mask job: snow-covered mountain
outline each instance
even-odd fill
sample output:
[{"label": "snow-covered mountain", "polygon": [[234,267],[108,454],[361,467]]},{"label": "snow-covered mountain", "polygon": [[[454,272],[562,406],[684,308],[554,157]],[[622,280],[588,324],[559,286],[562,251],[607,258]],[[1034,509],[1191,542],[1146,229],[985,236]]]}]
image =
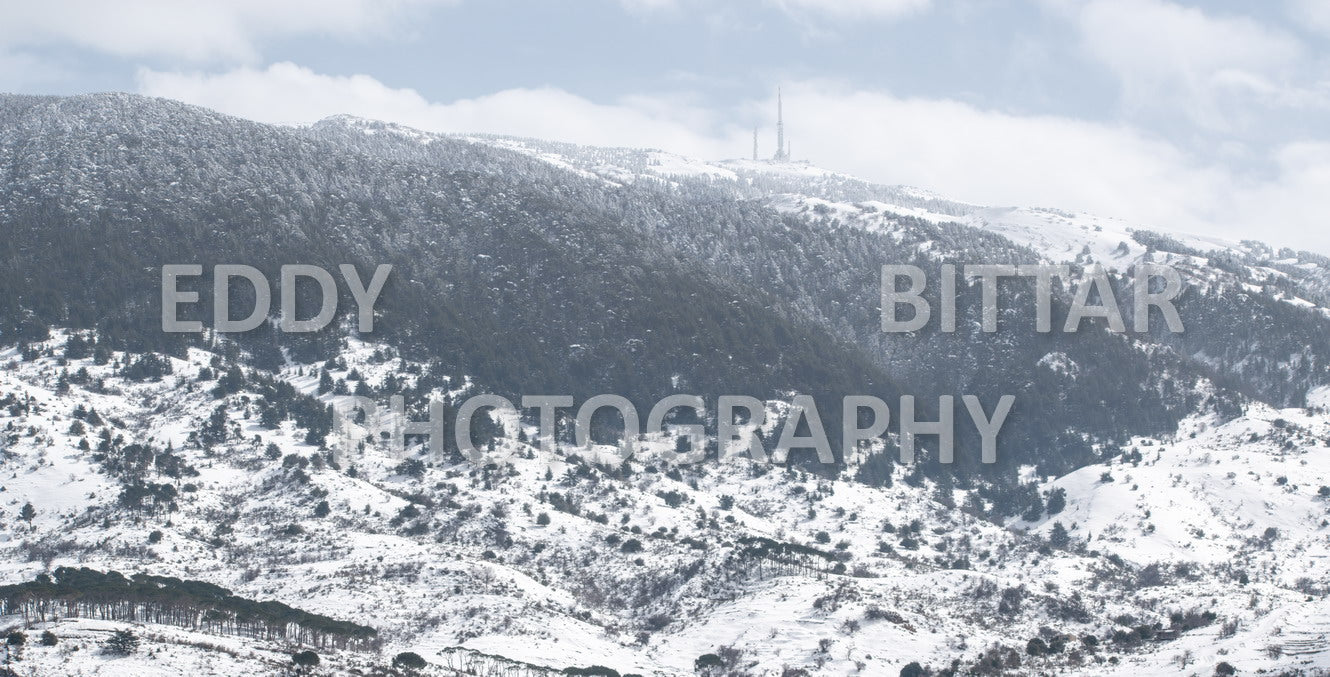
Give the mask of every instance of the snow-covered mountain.
[{"label": "snow-covered mountain", "polygon": [[[0,562],[7,626],[27,633],[9,666],[16,674],[278,674],[296,669],[334,674],[1042,674],[1323,674],[1330,671],[1330,430],[1325,258],[1048,210],[967,206],[915,188],[879,186],[803,164],[700,161],[651,150],[587,148],[526,139],[440,135],[342,116],[305,129],[270,128],[165,101],[111,95],[67,98],[0,97],[0,251],[11,264],[0,271]],[[484,433],[492,444],[483,463],[413,453],[405,462],[376,440],[352,450],[331,434],[329,407],[358,395],[456,401],[469,394],[558,392],[622,392],[638,403],[668,392],[747,392],[768,401],[767,441],[783,417],[782,394],[1017,392],[1030,408],[1015,412],[999,464],[940,466],[925,446],[916,465],[894,463],[895,430],[833,466],[729,459],[679,465],[667,459],[674,435],[643,440],[644,452],[622,463],[612,446],[561,440],[553,455],[538,451],[531,417],[500,416]],[[1185,333],[1125,337],[1096,329],[1071,336],[881,335],[875,302],[881,263],[1033,262],[1102,263],[1122,276],[1140,261],[1170,262],[1186,273]],[[397,265],[374,335],[359,336],[345,320],[318,335],[160,336],[158,267],[177,262],[332,263]],[[180,580],[172,614],[119,588],[71,591],[79,577],[65,567]],[[1029,290],[1003,291],[1004,325],[1030,325]],[[142,641],[129,656],[104,649],[104,638],[128,628]],[[292,654],[316,652],[319,666],[296,666]],[[266,619],[278,601],[291,627]]]},{"label": "snow-covered mountain", "polygon": [[[1254,409],[1230,422],[1190,421],[1169,439],[1136,439],[1111,461],[1050,480],[1046,488],[1066,491],[1059,511],[998,526],[964,511],[971,492],[908,480],[902,467],[889,487],[869,487],[844,475],[829,478],[742,461],[670,468],[646,462],[600,464],[613,450],[569,448],[552,458],[512,438],[500,441],[493,465],[447,464],[407,475],[397,460],[375,447],[338,469],[289,422],[270,429],[261,422],[259,390],[245,387],[219,398],[215,354],[194,350],[159,381],[138,383],[116,375],[128,356],[114,352],[107,364],[60,358],[64,335],[30,348],[50,355],[27,360],[8,350],[0,397],[5,403],[4,576],[23,581],[63,564],[212,581],[251,599],[280,599],[328,616],[372,624],[383,639],[379,660],[411,650],[439,667],[475,651],[554,669],[602,664],[626,673],[687,674],[706,653],[724,657],[728,670],[761,675],[799,667],[818,674],[893,674],[912,661],[940,668],[995,650],[1004,665],[1015,648],[1023,672],[1170,674],[1188,653],[1196,670],[1226,661],[1245,670],[1330,666],[1326,597],[1330,420],[1323,411]],[[137,623],[165,664],[229,675],[236,661],[250,669],[277,669],[281,647]],[[85,645],[82,652],[30,646],[24,661],[73,674],[140,664],[141,660],[101,657],[87,639],[115,623],[68,620],[34,625]],[[111,466],[137,444],[177,456],[186,471],[172,479],[158,460],[142,477],[181,485],[178,495],[162,506],[131,503]],[[330,373],[342,380],[354,370],[371,380],[388,376],[390,347],[353,345]],[[278,377],[307,393],[318,389],[310,366],[289,366]],[[373,654],[343,650],[323,655],[333,667],[374,664]],[[196,441],[224,405],[226,438],[213,446]],[[1159,633],[1198,622],[1173,640],[1114,637],[1147,626]],[[1030,657],[1026,645],[1036,638],[1066,643],[1060,653]],[[62,384],[63,374],[85,371],[86,384]],[[30,521],[16,517],[28,502],[36,508]],[[1050,533],[1056,523],[1068,529],[1062,543]]]}]

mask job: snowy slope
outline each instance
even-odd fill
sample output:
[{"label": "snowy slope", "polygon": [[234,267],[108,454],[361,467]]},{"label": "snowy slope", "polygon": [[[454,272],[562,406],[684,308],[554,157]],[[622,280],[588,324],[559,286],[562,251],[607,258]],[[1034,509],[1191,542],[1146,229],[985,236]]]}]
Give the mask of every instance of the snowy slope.
[{"label": "snowy slope", "polygon": [[[1027,664],[1168,675],[1177,654],[1190,649],[1199,662],[1225,659],[1243,667],[1330,666],[1318,629],[1324,624],[1328,501],[1316,493],[1330,478],[1330,422],[1322,412],[1255,410],[1222,427],[1193,422],[1174,440],[1138,440],[1142,461],[1087,468],[1047,484],[1067,490],[1067,507],[1058,515],[1002,528],[940,503],[931,483],[880,488],[737,460],[666,470],[649,463],[592,466],[580,458],[611,458],[612,449],[567,449],[552,459],[509,437],[494,450],[503,463],[484,469],[465,464],[430,468],[419,480],[396,473],[397,460],[373,448],[340,468],[308,466],[299,474],[264,452],[268,444],[309,459],[316,453],[289,424],[272,431],[257,424],[252,397],[243,391],[225,398],[236,435],[218,448],[195,448],[189,437],[221,402],[197,376],[216,356],[196,350],[160,382],[130,383],[86,359],[61,366],[53,355],[28,363],[9,351],[0,392],[30,402],[30,413],[4,412],[3,575],[10,583],[62,564],[190,577],[222,584],[252,598],[284,600],[319,613],[374,625],[385,642],[379,654],[328,657],[340,665],[385,664],[398,651],[413,650],[440,667],[462,650],[543,666],[609,665],[622,672],[689,674],[698,656],[719,651],[753,675],[800,667],[816,674],[895,674],[909,661],[939,666],[986,651],[1020,651],[1031,637],[1096,635],[1103,648],[1026,659]],[[83,436],[96,441],[101,427],[70,433],[74,407],[95,408],[113,436],[175,447],[199,472],[173,512],[132,515],[116,505],[117,486],[77,444]],[[176,629],[143,628],[164,665],[220,675],[240,664],[224,650],[187,648],[197,637],[167,639]],[[1169,626],[1168,614],[1206,604],[1220,620],[1170,641],[1118,646],[1108,641],[1114,630],[1146,622]],[[105,674],[139,669],[140,658],[112,659],[88,650],[77,656],[33,647],[28,661]],[[364,344],[352,344],[332,376],[344,379],[354,368],[371,380],[384,378],[402,365]],[[807,545],[829,555],[782,563],[743,555],[752,538]],[[213,642],[243,655],[247,671],[277,665],[292,650],[222,637]],[[101,386],[56,393],[60,371],[85,367]],[[1056,520],[1069,527],[1073,542],[1064,550],[1049,549],[1044,538]],[[80,620],[57,628],[75,643],[102,630]],[[311,390],[313,365],[290,365],[282,377]],[[1140,584],[1146,565],[1166,561],[1160,580]],[[30,525],[13,517],[26,501],[38,508]],[[1218,642],[1212,635],[1234,620],[1237,634]],[[319,499],[332,506],[329,517],[314,516]],[[1277,539],[1261,538],[1268,525],[1279,530]],[[642,543],[641,553],[624,549],[630,539]],[[62,336],[45,344],[57,354]],[[1239,569],[1250,582],[1233,583]]]},{"label": "snowy slope", "polygon": [[[271,377],[329,405],[349,402],[347,394],[320,393],[320,371],[346,388],[409,388],[431,365],[404,361],[392,347],[347,339],[338,359],[256,375],[227,343],[168,359],[170,374],[144,382],[128,380],[121,369],[137,357],[115,352],[107,362],[65,356],[66,331],[46,341],[0,351],[0,575],[13,584],[66,564],[196,579],[378,629],[380,647],[324,655],[327,674],[382,672],[399,651],[417,651],[445,675],[456,669],[548,674],[573,666],[606,665],[626,674],[692,674],[699,659],[714,655],[726,674],[897,674],[910,663],[982,673],[1207,674],[1226,661],[1243,671],[1330,670],[1327,628],[1330,486],[1330,388],[1313,388],[1306,409],[1277,410],[1246,400],[1236,420],[1193,415],[1172,435],[1137,438],[1120,448],[1095,448],[1097,463],[1056,478],[1023,472],[1045,495],[1066,492],[1062,509],[995,524],[979,517],[987,507],[967,480],[942,485],[898,467],[885,487],[854,481],[864,457],[824,476],[746,460],[675,466],[660,458],[675,445],[671,435],[647,440],[647,452],[622,464],[611,447],[566,444],[548,457],[529,444],[536,429],[509,414],[485,463],[448,462],[411,468],[371,438],[364,453],[333,443],[334,459],[289,418],[266,426],[259,381]],[[1163,237],[1117,221],[1051,210],[968,206],[913,187],[878,186],[802,163],[707,162],[653,150],[591,148],[508,137],[446,137],[456,142],[503,149],[537,160],[555,186],[574,176],[611,191],[660,190],[735,197],[808,224],[863,229],[929,251],[917,234],[939,223],[967,237],[998,235],[1051,262],[1102,263],[1122,272],[1144,259],[1177,263],[1206,291],[1229,291],[1235,304],[1274,298],[1300,310],[1327,305],[1327,264],[1314,256],[1179,234]],[[30,646],[23,660],[34,674],[282,674],[299,647],[144,623],[134,625],[148,645],[140,655],[115,659],[95,647],[116,622],[65,619],[29,627],[30,638],[48,628],[63,639],[55,648]],[[149,463],[137,479],[169,484],[179,492],[168,510],[133,510],[120,500],[128,477],[111,462],[133,444],[175,453],[192,471],[176,477]],[[445,137],[384,123],[344,118],[323,123],[428,149]],[[1023,363],[1071,380],[1094,376],[1060,351]],[[449,377],[430,397],[462,397],[483,386]],[[1271,372],[1316,355],[1258,352]],[[222,375],[237,372],[244,383],[220,395]],[[1273,332],[1244,326],[1261,349]],[[1058,649],[1038,656],[1035,639]]]}]

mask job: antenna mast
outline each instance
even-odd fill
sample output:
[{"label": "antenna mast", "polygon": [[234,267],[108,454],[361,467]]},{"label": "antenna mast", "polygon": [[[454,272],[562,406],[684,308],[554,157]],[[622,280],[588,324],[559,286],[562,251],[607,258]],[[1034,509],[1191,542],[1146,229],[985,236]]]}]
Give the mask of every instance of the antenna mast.
[{"label": "antenna mast", "polygon": [[788,161],[789,156],[785,140],[784,126],[783,121],[783,104],[781,91],[778,87],[778,98],[777,103],[778,107],[777,126],[777,147],[776,152],[772,159],[779,162]]}]

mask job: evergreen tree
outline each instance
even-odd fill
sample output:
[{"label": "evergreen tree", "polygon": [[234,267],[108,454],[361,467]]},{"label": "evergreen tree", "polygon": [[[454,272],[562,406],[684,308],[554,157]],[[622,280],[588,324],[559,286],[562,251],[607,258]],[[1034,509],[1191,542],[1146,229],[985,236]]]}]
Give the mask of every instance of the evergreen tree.
[{"label": "evergreen tree", "polygon": [[1070,542],[1070,537],[1068,531],[1060,522],[1055,522],[1049,536],[1049,542],[1053,547],[1060,548],[1066,548]]},{"label": "evergreen tree", "polygon": [[320,373],[319,383],[317,392],[321,395],[332,392],[334,388],[334,382],[330,374],[326,369],[322,369]]},{"label": "evergreen tree", "polygon": [[394,668],[409,670],[418,670],[423,669],[429,665],[419,654],[412,652],[403,652],[396,655],[392,662]]},{"label": "evergreen tree", "polygon": [[1062,488],[1055,488],[1048,493],[1046,509],[1048,515],[1052,516],[1060,513],[1066,508],[1066,491]]},{"label": "evergreen tree", "polygon": [[27,635],[21,631],[16,630],[9,633],[6,638],[5,648],[6,652],[6,665],[12,660],[20,660],[22,647],[26,644]]},{"label": "evergreen tree", "polygon": [[922,677],[926,674],[924,669],[919,662],[911,662],[902,668],[899,673],[900,677]]},{"label": "evergreen tree", "polygon": [[90,349],[88,343],[84,337],[76,333],[69,336],[64,347],[64,357],[69,360],[76,360],[88,357],[90,353]]},{"label": "evergreen tree", "polygon": [[283,417],[281,411],[266,400],[266,399],[261,402],[260,407],[261,407],[259,421],[261,426],[267,429],[275,429],[279,427]]},{"label": "evergreen tree", "polygon": [[138,649],[141,641],[133,631],[121,629],[114,632],[111,637],[106,640],[103,645],[108,653],[115,655],[126,656],[135,653]]},{"label": "evergreen tree", "polygon": [[299,668],[303,670],[316,667],[320,664],[320,657],[313,651],[307,650],[292,654],[292,661]]}]

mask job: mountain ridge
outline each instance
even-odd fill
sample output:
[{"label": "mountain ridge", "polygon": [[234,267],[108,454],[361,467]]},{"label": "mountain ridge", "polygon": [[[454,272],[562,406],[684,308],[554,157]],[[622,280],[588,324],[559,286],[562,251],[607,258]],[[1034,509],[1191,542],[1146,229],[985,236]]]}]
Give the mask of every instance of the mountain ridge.
[{"label": "mountain ridge", "polygon": [[[896,674],[916,662],[938,673],[1205,674],[1227,661],[1244,671],[1330,671],[1325,625],[1330,470],[1328,466],[1326,260],[1245,243],[1212,251],[1202,242],[1053,211],[967,212],[933,195],[830,175],[766,175],[740,161],[712,170],[642,151],[400,133],[370,133],[343,118],[297,129],[251,123],[176,103],[121,94],[89,97],[0,97],[0,399],[0,573],[13,584],[66,565],[200,580],[378,630],[379,651],[324,651],[326,671],[393,674],[392,655],[411,650],[432,664],[426,674],[466,674],[457,661],[506,662],[535,673],[599,665],[642,674]],[[538,450],[533,416],[502,415],[479,426],[483,463],[412,447],[404,460],[379,441],[344,449],[330,412],[353,397],[406,396],[417,421],[431,398],[454,408],[468,394],[623,393],[642,409],[666,392],[735,393],[765,401],[767,446],[789,412],[788,394],[878,394],[1019,396],[993,466],[978,464],[975,438],[961,436],[955,465],[939,464],[930,439],[914,465],[897,463],[898,427],[826,467],[798,458],[782,465],[721,458],[711,449],[698,464],[671,463],[682,419],[626,463],[615,452],[622,426],[601,422],[581,447],[562,420],[554,454]],[[1077,334],[1034,334],[1032,290],[1003,285],[999,333],[977,328],[978,286],[961,284],[959,331],[885,335],[878,326],[881,264],[1038,263],[1111,266],[1115,294],[1131,292],[1133,264],[1175,264],[1189,280],[1179,304],[1188,332],[1115,335],[1096,324]],[[250,263],[273,279],[283,263],[395,265],[373,334],[360,335],[346,314],[316,335],[281,335],[269,323],[248,334],[161,335],[160,265],[179,262]],[[28,646],[32,668],[76,674],[150,664],[148,656],[114,659],[94,652],[97,634],[130,627],[155,640],[164,668],[278,674],[295,645],[259,639],[218,639],[141,624],[64,620],[30,628],[72,638],[69,649]],[[651,167],[682,167],[691,174],[653,178]],[[1058,287],[1054,316],[1065,313],[1071,290]]]}]

